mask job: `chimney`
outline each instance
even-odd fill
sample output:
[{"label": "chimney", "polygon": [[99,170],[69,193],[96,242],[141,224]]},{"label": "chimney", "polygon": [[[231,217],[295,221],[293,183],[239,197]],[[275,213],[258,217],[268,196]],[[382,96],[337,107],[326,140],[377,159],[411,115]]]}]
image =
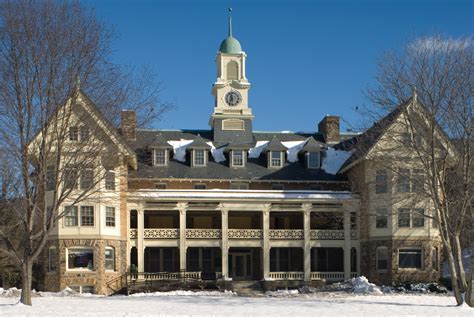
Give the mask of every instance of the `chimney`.
[{"label": "chimney", "polygon": [[318,132],[322,134],[326,143],[331,144],[339,143],[340,141],[340,120],[339,116],[326,115],[321,121],[318,125]]},{"label": "chimney", "polygon": [[121,133],[125,140],[129,141],[133,141],[136,140],[136,116],[135,111],[131,110],[123,110],[121,113]]}]

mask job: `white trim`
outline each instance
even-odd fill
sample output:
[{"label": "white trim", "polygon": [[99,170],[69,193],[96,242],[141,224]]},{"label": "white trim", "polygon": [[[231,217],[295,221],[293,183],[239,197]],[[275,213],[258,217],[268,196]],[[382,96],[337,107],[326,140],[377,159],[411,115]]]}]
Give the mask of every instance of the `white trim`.
[{"label": "white trim", "polygon": [[[380,246],[376,248],[376,257],[375,255],[376,261],[376,266],[375,268],[376,272],[381,272],[385,273],[388,272],[389,264],[389,256],[388,247],[384,246]],[[387,264],[387,268],[385,269],[379,269],[379,250],[381,250],[384,249],[386,250],[387,260],[386,258]]]},{"label": "white trim", "polygon": [[[167,166],[168,164],[168,158],[169,154],[168,153],[168,149],[157,148],[153,148],[152,153],[152,160],[153,166]],[[156,155],[157,151],[164,151],[164,157],[165,161],[164,164],[157,164],[156,159]]]}]

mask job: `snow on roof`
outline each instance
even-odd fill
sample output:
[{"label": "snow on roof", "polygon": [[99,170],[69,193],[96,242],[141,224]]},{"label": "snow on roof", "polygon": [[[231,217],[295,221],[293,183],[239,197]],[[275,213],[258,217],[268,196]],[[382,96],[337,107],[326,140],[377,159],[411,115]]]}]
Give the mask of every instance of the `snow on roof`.
[{"label": "snow on roof", "polygon": [[257,141],[255,147],[249,149],[248,154],[249,154],[248,157],[251,158],[258,158],[267,145],[268,145],[269,141]]},{"label": "snow on roof", "polygon": [[212,142],[207,142],[208,145],[211,146],[211,153],[215,161],[218,163],[226,161],[226,158],[224,154],[225,147],[217,148],[216,149]]},{"label": "snow on roof", "polygon": [[352,151],[337,150],[331,147],[329,147],[326,152],[326,154],[322,161],[322,165],[321,168],[330,174],[335,175],[348,158],[352,155]]},{"label": "snow on roof", "polygon": [[287,153],[287,157],[288,161],[292,163],[298,161],[298,153],[305,144],[306,143],[308,139],[307,139],[303,141],[295,141],[281,142],[284,146],[288,148]]},{"label": "snow on roof", "polygon": [[179,141],[168,141],[168,142],[173,148],[174,155],[173,156],[174,159],[181,162],[185,162],[186,160],[186,147],[194,141],[195,140],[188,140],[182,139]]}]

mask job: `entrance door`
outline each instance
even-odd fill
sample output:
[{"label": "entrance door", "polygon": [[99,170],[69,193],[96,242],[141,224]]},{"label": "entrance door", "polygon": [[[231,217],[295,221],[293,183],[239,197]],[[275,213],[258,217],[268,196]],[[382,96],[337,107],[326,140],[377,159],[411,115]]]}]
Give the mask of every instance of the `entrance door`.
[{"label": "entrance door", "polygon": [[251,278],[251,253],[233,253],[232,255],[231,253],[232,261],[232,276],[233,280],[250,280]]}]

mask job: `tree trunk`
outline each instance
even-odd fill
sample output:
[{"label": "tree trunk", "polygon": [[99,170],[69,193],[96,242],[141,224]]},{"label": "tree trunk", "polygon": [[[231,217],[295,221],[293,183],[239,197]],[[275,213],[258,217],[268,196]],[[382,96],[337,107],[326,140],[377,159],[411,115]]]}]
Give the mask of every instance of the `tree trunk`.
[{"label": "tree trunk", "polygon": [[458,306],[463,304],[464,300],[460,289],[459,284],[458,278],[455,266],[455,261],[452,253],[452,249],[448,242],[445,240],[443,240],[444,248],[445,248],[445,252],[447,255],[447,260],[449,267],[451,275],[451,280],[454,296],[456,300]]},{"label": "tree trunk", "polygon": [[471,254],[471,267],[469,279],[468,283],[468,287],[465,298],[466,301],[469,306],[474,307],[474,254]]},{"label": "tree trunk", "polygon": [[27,262],[26,264],[22,265],[22,288],[20,301],[22,304],[31,306],[32,304],[31,298],[32,276],[32,266],[31,264]]},{"label": "tree trunk", "polygon": [[465,293],[467,289],[467,284],[465,272],[463,262],[462,249],[459,237],[459,235],[456,235],[452,238],[454,238],[455,261],[457,273],[459,281],[459,285],[462,293]]}]

